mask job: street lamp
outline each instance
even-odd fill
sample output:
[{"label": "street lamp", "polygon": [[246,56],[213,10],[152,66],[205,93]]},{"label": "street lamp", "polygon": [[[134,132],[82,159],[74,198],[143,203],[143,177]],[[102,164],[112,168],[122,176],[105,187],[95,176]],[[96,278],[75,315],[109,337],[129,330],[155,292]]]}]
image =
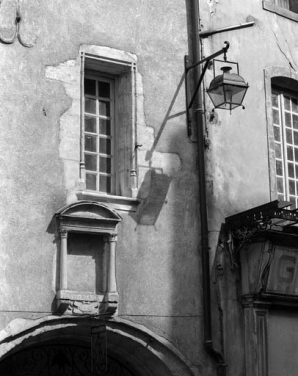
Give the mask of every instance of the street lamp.
[{"label": "street lamp", "polygon": [[[224,54],[224,63],[233,64],[237,65],[237,74],[229,71],[233,68],[229,66],[225,66],[221,68],[223,72],[222,74],[215,77],[215,62],[219,60],[214,60],[214,77],[207,92],[215,108],[231,110],[237,107],[241,106],[244,108],[242,104],[245,95],[248,87],[248,85],[240,75],[239,77],[239,72],[238,63],[228,62],[226,58],[226,54],[230,45],[226,40],[226,46],[219,51],[207,57],[192,65],[189,65],[188,56],[185,56],[185,81],[186,103],[186,111],[188,127],[190,122],[190,109],[191,109],[210,61],[219,55]],[[191,100],[189,102],[189,92],[187,74],[191,69],[203,63],[205,63],[196,88]]]},{"label": "street lamp", "polygon": [[[228,66],[223,66],[221,69],[223,73],[217,76],[211,81],[209,89],[206,90],[210,98],[213,103],[215,108],[230,110],[240,106],[244,107],[242,104],[244,98],[248,87],[248,85],[244,80],[239,74],[238,64],[230,62],[230,64],[234,64],[237,65],[237,74],[231,73],[232,67]],[[214,60],[214,73],[215,71],[215,61],[218,60]]]}]

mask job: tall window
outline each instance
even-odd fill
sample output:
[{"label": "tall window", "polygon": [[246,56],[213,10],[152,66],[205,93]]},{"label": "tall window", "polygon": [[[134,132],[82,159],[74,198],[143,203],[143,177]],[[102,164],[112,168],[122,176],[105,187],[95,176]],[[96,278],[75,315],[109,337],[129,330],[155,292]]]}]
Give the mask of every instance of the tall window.
[{"label": "tall window", "polygon": [[86,174],[86,186],[87,190],[97,191],[108,194],[111,193],[113,183],[114,161],[113,163],[114,145],[114,121],[115,117],[114,94],[115,89],[114,80],[108,77],[96,76],[96,74],[85,74],[84,87],[85,104],[84,113],[84,151]]},{"label": "tall window", "polygon": [[79,172],[81,193],[79,199],[87,199],[92,198],[106,201],[117,200],[116,196],[129,197],[136,197],[137,191],[136,163],[137,163],[135,147],[136,141],[136,126],[137,122],[136,99],[137,82],[136,57],[126,52],[104,47],[94,46],[84,46],[84,51],[81,51],[81,66],[80,85],[81,89],[80,104],[80,157]]},{"label": "tall window", "polygon": [[275,5],[280,7],[297,13],[298,11],[298,1],[296,0],[271,0],[271,2]]},{"label": "tall window", "polygon": [[298,96],[277,90],[272,90],[272,111],[275,152],[276,169],[277,189],[278,199],[292,202],[292,207],[298,207]]},{"label": "tall window", "polygon": [[288,9],[289,9],[289,0],[273,0],[273,4],[274,4],[283,8]]}]

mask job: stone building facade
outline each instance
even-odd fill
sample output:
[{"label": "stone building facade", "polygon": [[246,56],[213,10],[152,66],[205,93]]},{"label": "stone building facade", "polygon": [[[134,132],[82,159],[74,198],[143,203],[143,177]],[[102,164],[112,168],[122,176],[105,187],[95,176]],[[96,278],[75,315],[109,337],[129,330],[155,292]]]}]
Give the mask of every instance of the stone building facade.
[{"label": "stone building facade", "polygon": [[[278,200],[295,202],[298,196],[295,173],[297,84],[297,14],[294,2],[261,0],[231,2],[223,1],[94,0],[87,2],[3,0],[0,5],[0,41],[1,159],[0,366],[1,375],[182,375],[266,375],[291,374],[295,368],[295,337],[283,335],[297,326],[293,269],[295,254],[295,232],[291,230],[285,246],[284,231],[268,228],[262,233],[256,231],[243,244],[235,234],[246,225],[247,215],[230,216]],[[191,110],[190,128],[187,133],[186,117],[184,55],[194,62],[196,45],[201,59],[223,48],[225,41],[229,41],[228,61],[238,61],[241,75],[250,86],[244,102],[245,110],[238,108],[232,112],[213,109],[205,91],[213,77],[213,64],[208,67],[200,92],[202,107]],[[198,174],[198,145],[202,145],[197,127],[204,132],[204,160],[209,248],[202,250],[201,216],[202,196]],[[264,261],[263,252],[281,256],[284,248],[287,265],[277,270],[291,287],[281,285],[276,296],[274,274],[263,274],[272,266]],[[210,297],[206,299],[202,252],[206,252],[210,267]],[[247,281],[260,278],[243,272],[250,267],[261,270],[262,285],[251,286]],[[194,89],[198,77],[192,71],[189,76],[190,90]],[[269,204],[271,220],[281,206]],[[283,341],[285,351],[276,356],[279,341]],[[253,212],[253,219],[265,212],[263,207]],[[285,142],[278,138],[277,131],[285,132]],[[202,113],[200,124],[195,121],[196,112]],[[292,157],[287,155],[287,146],[291,147]],[[277,324],[278,335],[270,329]]]}]

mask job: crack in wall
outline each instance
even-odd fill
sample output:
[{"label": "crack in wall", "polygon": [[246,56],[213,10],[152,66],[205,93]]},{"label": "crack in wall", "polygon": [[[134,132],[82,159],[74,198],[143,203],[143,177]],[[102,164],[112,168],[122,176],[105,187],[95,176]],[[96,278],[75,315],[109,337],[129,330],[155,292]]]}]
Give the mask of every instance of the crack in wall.
[{"label": "crack in wall", "polygon": [[[293,69],[295,72],[294,64],[298,69],[298,66],[296,62],[295,61],[290,48],[287,40],[277,22],[276,21],[272,24],[270,21],[269,24],[271,25],[271,29],[275,37],[277,46],[281,52],[287,60],[292,70]],[[280,42],[280,37],[279,39],[278,33],[280,33],[281,34],[283,39],[283,43]],[[284,51],[281,46],[286,44],[287,48],[287,52]],[[290,58],[289,56],[290,54]]]}]

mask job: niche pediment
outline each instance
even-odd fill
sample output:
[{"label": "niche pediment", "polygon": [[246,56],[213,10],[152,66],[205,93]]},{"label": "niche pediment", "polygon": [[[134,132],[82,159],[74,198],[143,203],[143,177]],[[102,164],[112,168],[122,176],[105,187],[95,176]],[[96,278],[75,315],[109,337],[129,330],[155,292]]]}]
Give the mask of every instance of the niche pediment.
[{"label": "niche pediment", "polygon": [[59,230],[93,232],[112,233],[116,231],[116,226],[122,219],[120,215],[116,211],[101,203],[90,201],[80,201],[69,205],[65,206],[56,213],[56,217],[59,222]]}]

